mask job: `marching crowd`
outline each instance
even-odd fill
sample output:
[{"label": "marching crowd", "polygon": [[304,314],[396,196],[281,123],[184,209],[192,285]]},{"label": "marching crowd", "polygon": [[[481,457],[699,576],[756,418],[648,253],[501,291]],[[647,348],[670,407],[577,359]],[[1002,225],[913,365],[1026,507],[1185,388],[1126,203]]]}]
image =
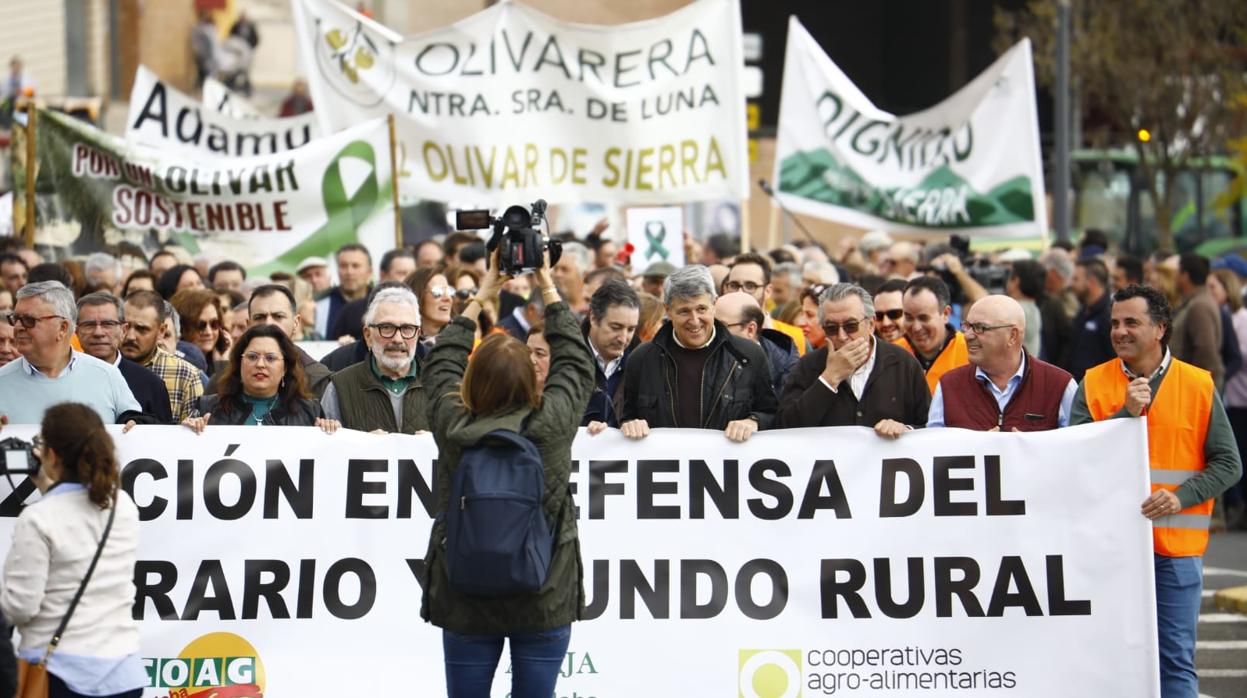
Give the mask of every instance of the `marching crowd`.
[{"label": "marching crowd", "polygon": [[[68,400],[91,408],[73,419],[127,426],[180,423],[199,433],[209,425],[290,425],[384,433],[436,431],[446,414],[445,393],[461,380],[461,406],[479,417],[482,404],[539,407],[546,392],[560,416],[596,435],[610,428],[638,440],[660,427],[710,429],[740,443],[762,429],[857,425],[892,440],[920,428],[1034,431],[1147,413],[1153,493],[1139,508],[1154,525],[1162,681],[1165,696],[1195,695],[1194,644],[1200,593],[1199,563],[1213,526],[1247,527],[1240,455],[1247,432],[1247,313],[1242,296],[1247,259],[1155,254],[1144,260],[1113,254],[1104,235],[1090,230],[1077,246],[1056,243],[1036,257],[1017,250],[976,257],[950,244],[897,241],[877,231],[830,251],[817,244],[786,245],[765,253],[742,251],[726,235],[684,242],[687,266],[658,262],[635,270],[601,226],[581,239],[567,233],[558,263],[533,275],[501,278],[476,234],[453,233],[373,258],[366,247],[348,243],[330,259],[307,258],[294,271],[256,280],[236,261],[192,257],[180,248],[165,248],[149,258],[133,247],[55,264],[16,244],[0,251],[0,423],[41,423],[50,448],[49,409]],[[45,648],[52,631],[40,609],[12,592],[10,558],[0,608],[22,630],[22,653]],[[66,637],[63,647],[92,652],[92,632],[108,632],[104,625]],[[299,346],[305,340],[330,340],[338,348],[316,359]],[[101,498],[85,475],[73,478],[85,503]],[[576,383],[577,356],[591,358],[592,383]],[[459,359],[436,351],[447,342],[465,352]],[[556,603],[559,627],[577,615]]]}]

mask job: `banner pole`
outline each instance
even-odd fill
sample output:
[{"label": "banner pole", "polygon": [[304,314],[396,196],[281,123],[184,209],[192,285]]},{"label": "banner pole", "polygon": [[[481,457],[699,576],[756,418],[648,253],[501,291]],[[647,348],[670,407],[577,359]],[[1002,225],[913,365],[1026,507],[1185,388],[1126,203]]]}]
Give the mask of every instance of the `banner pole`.
[{"label": "banner pole", "polygon": [[742,253],[747,253],[751,251],[751,226],[749,204],[749,198],[741,199],[740,212],[741,229],[740,248]]},{"label": "banner pole", "polygon": [[35,233],[35,200],[36,152],[36,123],[37,113],[35,103],[32,98],[26,105],[27,118],[26,133],[25,230],[25,245],[33,250]]},{"label": "banner pole", "polygon": [[395,224],[395,250],[403,247],[403,235],[401,213],[398,190],[400,177],[397,161],[396,128],[396,122],[394,114],[390,113],[387,118],[389,135],[390,157],[392,183],[391,187]]},{"label": "banner pole", "polygon": [[780,214],[778,206],[771,200],[769,208],[770,212],[768,230],[768,249],[773,250],[780,246],[779,240]]}]

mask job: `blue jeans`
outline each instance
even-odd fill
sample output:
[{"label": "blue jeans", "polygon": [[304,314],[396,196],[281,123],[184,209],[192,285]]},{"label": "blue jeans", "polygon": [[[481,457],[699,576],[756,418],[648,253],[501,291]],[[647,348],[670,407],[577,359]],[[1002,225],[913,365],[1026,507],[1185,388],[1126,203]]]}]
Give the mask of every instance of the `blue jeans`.
[{"label": "blue jeans", "polygon": [[511,635],[464,635],[443,630],[444,656],[448,698],[488,698],[505,639],[510,638],[512,682],[511,698],[551,698],[570,640],[570,624],[542,632]]},{"label": "blue jeans", "polygon": [[1198,678],[1195,665],[1197,626],[1201,603],[1202,581],[1202,557],[1168,557],[1154,554],[1161,689],[1161,698],[1198,698]]}]

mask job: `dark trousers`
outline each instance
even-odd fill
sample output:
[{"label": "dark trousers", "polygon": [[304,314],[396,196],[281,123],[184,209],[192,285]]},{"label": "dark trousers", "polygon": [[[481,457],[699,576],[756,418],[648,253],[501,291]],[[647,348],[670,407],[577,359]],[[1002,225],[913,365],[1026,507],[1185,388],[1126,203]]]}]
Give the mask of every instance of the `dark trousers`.
[{"label": "dark trousers", "polygon": [[76,692],[71,689],[59,678],[53,674],[49,673],[49,690],[48,694],[49,698],[141,698],[144,689],[138,689],[108,696],[89,696]]},{"label": "dark trousers", "polygon": [[[1235,407],[1228,407],[1226,410],[1239,451],[1240,459],[1247,458],[1247,408]],[[1237,506],[1247,503],[1247,477],[1246,475],[1224,492],[1224,503],[1228,506]]]},{"label": "dark trousers", "polygon": [[553,695],[560,668],[565,659],[570,639],[570,624],[547,631],[513,635],[464,635],[447,631],[443,632],[444,656],[448,698],[488,698],[505,639],[510,639],[512,698],[549,698]]}]

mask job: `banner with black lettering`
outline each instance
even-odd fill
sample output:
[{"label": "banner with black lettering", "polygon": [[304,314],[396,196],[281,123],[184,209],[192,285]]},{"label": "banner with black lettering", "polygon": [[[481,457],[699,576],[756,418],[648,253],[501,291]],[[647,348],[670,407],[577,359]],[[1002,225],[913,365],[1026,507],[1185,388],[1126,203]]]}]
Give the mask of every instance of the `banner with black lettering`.
[{"label": "banner with black lettering", "polygon": [[239,118],[264,118],[263,114],[245,97],[233,91],[223,83],[211,76],[205,77],[202,88],[202,102],[204,107],[228,116]]},{"label": "banner with black lettering", "polygon": [[860,227],[924,233],[955,232],[976,236],[1017,237],[1047,235],[1044,183],[1030,42],[1025,38],[963,88],[939,104],[919,112],[898,117],[875,106],[831,60],[794,15],[789,22],[775,161],[776,192],[786,206],[807,214]]},{"label": "banner with black lettering", "polygon": [[[1008,434],[922,429],[890,442],[861,427],[762,432],[740,446],[710,431],[657,430],[642,442],[629,442],[613,430],[593,438],[582,432],[574,447],[573,494],[579,517],[588,619],[575,624],[556,695],[613,698],[641,696],[974,696],[1159,695],[1150,525],[1138,512],[1148,490],[1145,423],[1126,419],[1044,433]],[[435,453],[432,437],[265,427],[211,427],[199,437],[180,427],[139,427],[124,435],[114,429],[126,489],[132,492],[144,523],[135,575],[148,696],[195,696],[222,687],[231,696],[383,695],[400,686],[417,696],[445,695],[440,630],[420,621],[421,580],[430,524]],[[510,690],[505,656],[492,695],[501,698]],[[14,517],[21,493],[4,499],[0,515]],[[3,435],[30,439],[34,428],[9,426]]]},{"label": "banner with black lettering", "polygon": [[680,204],[697,200],[746,198],[749,192],[740,8],[738,0],[698,0],[664,17],[612,27],[562,22],[516,2],[500,2],[455,24],[407,38],[333,0],[293,0],[296,32],[316,114],[327,132],[380,115],[396,113],[403,195],[499,207],[543,198],[551,203]]},{"label": "banner with black lettering", "polygon": [[289,151],[307,144],[320,135],[319,125],[311,114],[282,118],[251,118],[239,117],[211,108],[170,86],[145,67],[138,66],[132,90],[125,135],[129,141],[155,147],[184,151],[192,156],[217,156],[240,157],[267,155]]},{"label": "banner with black lettering", "polygon": [[[37,121],[37,214],[36,243],[52,247],[61,256],[79,255],[131,242],[149,253],[168,243],[215,258],[236,260],[258,276],[293,268],[308,256],[329,256],[344,243],[360,242],[372,249],[375,260],[394,245],[395,231],[389,134],[385,119],[369,121],[294,149],[272,154],[222,157],[168,147],[153,147],[118,138],[60,113],[40,110]],[[19,191],[25,183],[25,168],[15,171]]]}]

